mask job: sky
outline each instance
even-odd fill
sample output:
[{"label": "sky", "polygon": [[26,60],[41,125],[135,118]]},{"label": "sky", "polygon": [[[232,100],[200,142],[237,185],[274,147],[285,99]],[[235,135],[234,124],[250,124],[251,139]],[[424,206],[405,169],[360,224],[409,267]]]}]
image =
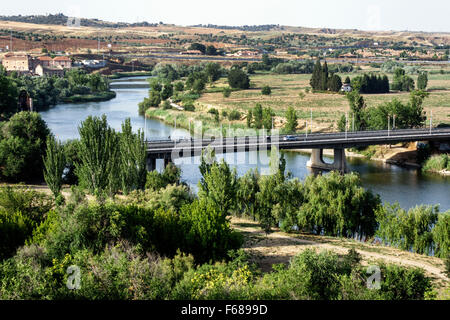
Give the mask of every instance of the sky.
[{"label": "sky", "polygon": [[131,22],[146,21],[153,23],[160,22],[182,25],[208,24],[241,26],[246,25],[276,24],[292,26],[338,28],[380,31],[379,30],[443,32],[450,32],[450,0],[310,0],[306,1],[284,0],[224,0],[220,1],[206,0],[99,0],[56,1],[48,0],[14,0],[1,5],[0,15],[23,15],[55,13],[63,13],[69,16],[88,18],[96,18],[109,21]]}]

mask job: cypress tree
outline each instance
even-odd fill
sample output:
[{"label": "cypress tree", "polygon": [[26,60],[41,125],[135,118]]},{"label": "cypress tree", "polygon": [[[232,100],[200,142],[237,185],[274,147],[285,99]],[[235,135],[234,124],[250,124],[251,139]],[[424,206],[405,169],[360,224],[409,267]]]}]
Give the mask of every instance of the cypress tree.
[{"label": "cypress tree", "polygon": [[325,61],[323,66],[322,69],[320,81],[320,90],[324,91],[328,90],[328,69],[327,62]]},{"label": "cypress tree", "polygon": [[314,91],[315,90],[319,90],[321,89],[321,85],[320,83],[321,79],[322,69],[320,62],[320,61],[318,58],[314,67],[312,77],[310,81],[310,84]]}]

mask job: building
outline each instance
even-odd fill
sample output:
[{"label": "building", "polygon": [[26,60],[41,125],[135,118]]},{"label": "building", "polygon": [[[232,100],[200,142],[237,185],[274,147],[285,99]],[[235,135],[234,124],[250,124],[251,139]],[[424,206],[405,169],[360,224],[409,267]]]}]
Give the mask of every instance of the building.
[{"label": "building", "polygon": [[72,68],[72,61],[69,57],[65,56],[58,56],[53,59],[52,64],[53,67],[61,67],[64,69],[68,69]]},{"label": "building", "polygon": [[51,66],[46,66],[46,67],[40,64],[38,64],[35,68],[34,72],[36,75],[43,76],[52,76],[63,77],[65,72],[65,69],[60,66],[55,66],[57,67]]},{"label": "building", "polygon": [[346,84],[345,82],[342,86],[341,91],[344,92],[352,92],[352,88],[350,84]]},{"label": "building", "polygon": [[28,54],[24,53],[7,53],[2,62],[3,65],[8,72],[12,72],[13,71],[21,73],[25,73],[34,74],[41,76],[45,75],[49,75],[64,76],[64,70],[72,68],[72,61],[69,57],[65,56],[58,56],[54,58],[47,56],[41,56],[34,58]]},{"label": "building", "polygon": [[31,72],[33,65],[33,60],[31,56],[25,53],[9,53],[4,56],[2,63],[3,66],[5,67],[6,71],[15,71],[21,73],[26,73]]}]

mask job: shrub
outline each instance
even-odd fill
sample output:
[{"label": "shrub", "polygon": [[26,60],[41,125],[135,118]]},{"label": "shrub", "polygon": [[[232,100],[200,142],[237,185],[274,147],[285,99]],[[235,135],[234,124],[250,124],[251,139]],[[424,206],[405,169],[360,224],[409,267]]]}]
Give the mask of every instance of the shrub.
[{"label": "shrub", "polygon": [[232,110],[228,115],[228,119],[231,121],[236,120],[240,120],[241,118],[241,113],[237,110]]},{"label": "shrub", "polygon": [[384,265],[383,263],[380,267],[381,271],[381,284],[380,295],[382,299],[389,300],[415,300],[424,299],[425,294],[432,289],[431,280],[427,277],[425,275],[423,270],[415,268],[411,269],[406,268],[395,265]]},{"label": "shrub", "polygon": [[380,197],[374,195],[371,191],[367,191],[362,188],[360,178],[354,174],[350,174],[343,176],[336,172],[334,172],[328,175],[315,177],[308,177],[304,183],[306,197],[298,212],[298,225],[300,228],[316,234],[322,234],[334,236],[359,237],[369,237],[374,234],[377,226],[375,211],[381,203]]},{"label": "shrub", "polygon": [[25,244],[25,241],[31,237],[34,229],[43,221],[46,219],[47,213],[53,206],[52,200],[44,194],[38,193],[29,189],[21,188],[2,187],[0,190],[0,260],[11,257],[15,252],[17,248]]},{"label": "shrub", "polygon": [[7,180],[12,182],[23,181],[29,181],[42,178],[43,166],[43,156],[45,153],[47,136],[49,136],[50,132],[46,124],[38,113],[34,112],[21,112],[14,115],[2,128],[0,143],[0,175]]},{"label": "shrub", "polygon": [[164,110],[168,110],[172,109],[172,107],[170,101],[166,100],[165,100],[162,105],[162,107]]},{"label": "shrub", "polygon": [[416,252],[422,254],[429,254],[434,250],[435,246],[433,234],[433,228],[438,221],[439,215],[438,207],[426,206],[418,206],[407,211],[400,208],[398,204],[393,205],[387,204],[377,211],[377,219],[379,226],[376,235],[392,246],[397,246],[401,249]]},{"label": "shrub", "polygon": [[433,156],[427,160],[423,166],[423,171],[438,172],[447,169],[450,163],[450,158],[448,154],[440,154],[442,155],[437,155]]},{"label": "shrub", "polygon": [[229,87],[225,87],[223,90],[223,97],[226,98],[227,98],[231,96],[231,88]]},{"label": "shrub", "polygon": [[171,184],[180,184],[180,180],[181,172],[179,168],[171,163],[165,167],[162,173],[157,172],[156,170],[151,172],[147,172],[147,178],[145,186],[146,189],[159,190],[164,188]]},{"label": "shrub", "polygon": [[266,85],[266,86],[263,87],[261,91],[262,94],[265,95],[271,95],[272,91],[271,87]]},{"label": "shrub", "polygon": [[232,68],[229,72],[228,77],[228,81],[231,88],[236,89],[246,89],[250,88],[250,80],[248,76],[245,72],[238,68]]}]

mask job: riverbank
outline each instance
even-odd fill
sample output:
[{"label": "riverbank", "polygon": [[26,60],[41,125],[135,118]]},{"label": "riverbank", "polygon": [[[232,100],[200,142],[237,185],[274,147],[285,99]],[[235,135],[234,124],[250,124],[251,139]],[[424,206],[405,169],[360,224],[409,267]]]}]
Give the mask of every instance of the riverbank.
[{"label": "riverbank", "polygon": [[64,98],[59,102],[62,103],[68,104],[71,103],[80,103],[95,102],[99,102],[108,101],[113,99],[117,96],[116,92],[112,91],[106,91],[108,92],[103,92],[85,95],[75,95],[68,97]]}]

